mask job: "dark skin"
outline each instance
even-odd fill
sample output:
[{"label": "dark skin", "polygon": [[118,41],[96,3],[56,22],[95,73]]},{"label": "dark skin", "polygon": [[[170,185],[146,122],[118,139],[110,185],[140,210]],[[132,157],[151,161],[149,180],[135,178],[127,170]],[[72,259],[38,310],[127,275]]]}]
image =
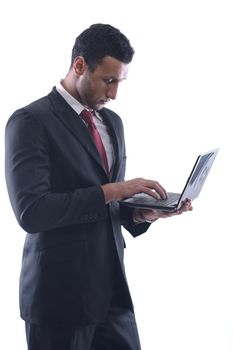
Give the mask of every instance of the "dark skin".
[{"label": "dark skin", "polygon": [[[62,83],[65,89],[84,106],[90,109],[99,110],[108,102],[116,98],[119,83],[126,79],[128,73],[129,65],[121,62],[113,57],[107,56],[97,65],[93,71],[90,70],[85,60],[82,56],[77,56],[71,68]],[[156,181],[139,178],[115,183],[109,183],[101,186],[104,194],[106,204],[116,200],[117,201],[131,196],[138,193],[145,193],[157,199],[165,199],[167,195],[166,191],[160,183]],[[136,209],[134,215],[136,222],[142,222],[146,220],[155,220],[161,218],[165,218],[184,213],[184,212],[193,210],[191,201],[187,199],[179,210],[171,213],[158,210],[148,210]]]}]

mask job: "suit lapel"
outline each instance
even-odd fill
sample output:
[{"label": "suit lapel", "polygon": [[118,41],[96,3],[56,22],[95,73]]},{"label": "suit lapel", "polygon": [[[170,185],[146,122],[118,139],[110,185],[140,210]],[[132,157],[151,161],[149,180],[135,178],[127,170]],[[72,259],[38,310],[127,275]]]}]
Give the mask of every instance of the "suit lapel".
[{"label": "suit lapel", "polygon": [[107,176],[103,167],[100,156],[88,130],[85,125],[81,119],[77,114],[69,105],[58,93],[54,87],[52,91],[48,96],[53,106],[55,115],[73,135],[82,145],[93,159],[98,165],[98,166],[102,171],[105,175],[107,178]]},{"label": "suit lapel", "polygon": [[111,178],[112,183],[113,182],[116,180],[117,174],[119,168],[120,160],[120,152],[121,148],[120,141],[122,137],[122,136],[119,129],[115,124],[114,122],[114,118],[111,117],[107,111],[107,109],[103,109],[99,112],[102,118],[108,129],[108,131],[113,142],[114,149],[115,155],[115,162]]}]

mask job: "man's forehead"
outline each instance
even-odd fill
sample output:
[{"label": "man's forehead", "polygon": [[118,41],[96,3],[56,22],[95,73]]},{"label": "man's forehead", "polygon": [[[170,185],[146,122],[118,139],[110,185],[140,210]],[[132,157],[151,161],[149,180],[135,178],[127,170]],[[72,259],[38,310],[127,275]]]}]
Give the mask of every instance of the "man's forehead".
[{"label": "man's forehead", "polygon": [[107,57],[104,57],[100,64],[96,67],[96,70],[100,73],[109,77],[119,80],[125,79],[127,76],[128,71],[129,67],[129,64],[124,63],[110,56],[105,56]]}]

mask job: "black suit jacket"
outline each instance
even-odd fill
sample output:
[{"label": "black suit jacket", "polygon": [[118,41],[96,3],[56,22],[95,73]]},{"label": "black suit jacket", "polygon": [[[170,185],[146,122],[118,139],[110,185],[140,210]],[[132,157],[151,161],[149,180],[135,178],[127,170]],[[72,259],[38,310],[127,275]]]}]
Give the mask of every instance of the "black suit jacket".
[{"label": "black suit jacket", "polygon": [[[85,125],[75,112],[57,92],[55,87],[50,94],[15,112],[10,118],[6,127],[6,179],[10,200],[16,217],[20,225],[27,233],[23,254],[22,267],[20,279],[20,308],[22,318],[28,322],[43,325],[91,324],[103,320],[110,305],[114,275],[116,266],[122,277],[130,308],[132,304],[125,276],[123,258],[124,242],[121,230],[122,224],[134,237],[148,230],[148,224],[133,225],[132,210],[120,208],[117,201],[105,206],[104,196],[100,185],[110,182],[102,166],[99,154]],[[123,126],[118,115],[104,107],[100,113],[108,127],[115,146],[116,160],[111,182],[124,180],[126,159]]]}]

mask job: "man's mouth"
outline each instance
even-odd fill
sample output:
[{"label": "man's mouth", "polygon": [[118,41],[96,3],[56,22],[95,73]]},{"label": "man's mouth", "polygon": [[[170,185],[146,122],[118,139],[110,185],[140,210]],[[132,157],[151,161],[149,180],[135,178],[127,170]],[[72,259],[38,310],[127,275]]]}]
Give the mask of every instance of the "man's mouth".
[{"label": "man's mouth", "polygon": [[100,100],[100,104],[104,105],[110,101],[110,99],[106,99],[108,100]]}]

